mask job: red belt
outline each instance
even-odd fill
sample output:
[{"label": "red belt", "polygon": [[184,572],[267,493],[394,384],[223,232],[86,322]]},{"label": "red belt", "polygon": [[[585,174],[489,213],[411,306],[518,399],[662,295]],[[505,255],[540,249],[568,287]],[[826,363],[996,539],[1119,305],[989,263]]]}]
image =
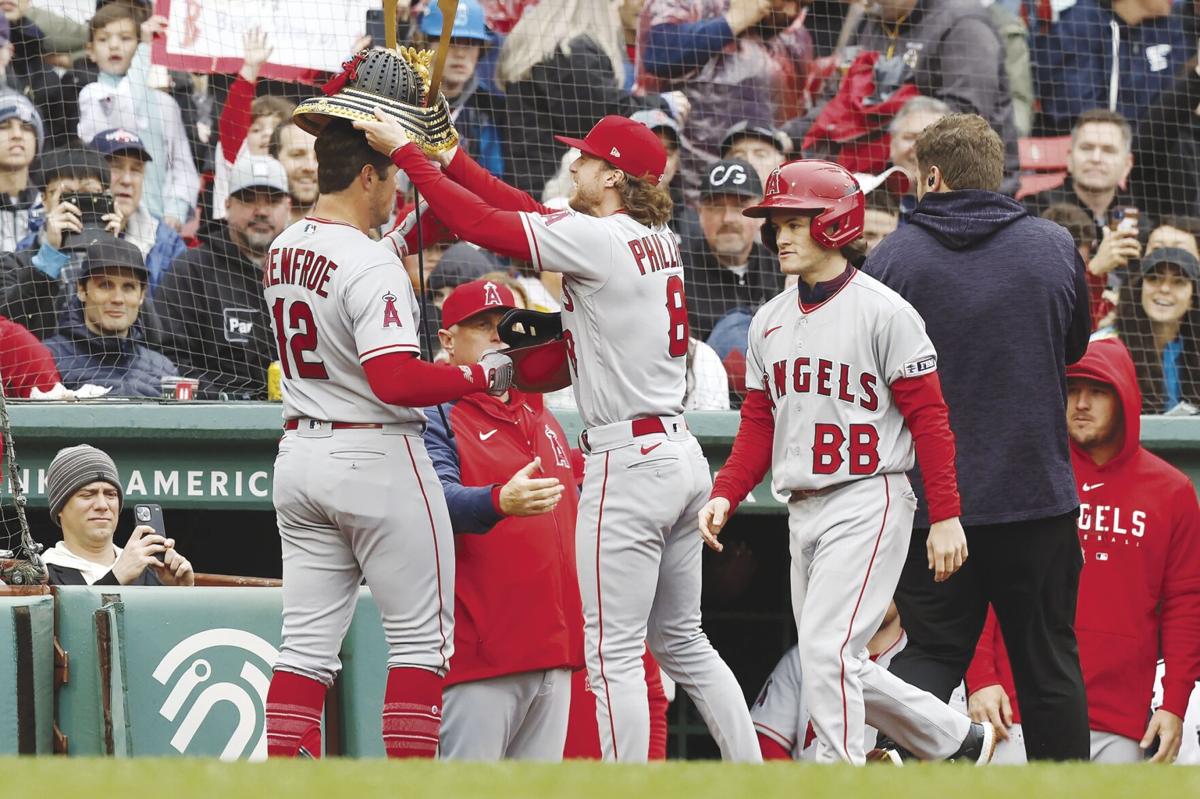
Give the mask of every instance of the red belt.
[{"label": "red belt", "polygon": [[[329,423],[332,430],[347,429],[382,429],[384,424],[378,423],[359,423],[337,422]],[[286,420],[283,427],[284,430],[297,430],[299,426],[299,420]]]},{"label": "red belt", "polygon": [[660,418],[656,417],[645,417],[635,419],[631,421],[631,433],[636,437],[655,434],[666,433],[665,428]]}]

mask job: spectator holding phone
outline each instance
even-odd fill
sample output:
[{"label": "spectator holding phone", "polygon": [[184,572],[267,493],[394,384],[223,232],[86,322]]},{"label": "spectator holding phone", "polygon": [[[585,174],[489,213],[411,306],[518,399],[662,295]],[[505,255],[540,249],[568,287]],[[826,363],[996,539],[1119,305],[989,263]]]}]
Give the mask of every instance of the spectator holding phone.
[{"label": "spectator holding phone", "polygon": [[[63,311],[80,274],[83,253],[73,248],[80,242],[85,223],[83,211],[75,202],[91,199],[102,205],[104,188],[108,182],[109,169],[99,154],[89,150],[61,149],[45,153],[39,160],[34,179],[41,188],[46,212],[40,226],[13,251],[0,255],[0,313],[24,326],[40,339],[46,339],[56,331],[59,314]],[[119,212],[114,208],[112,213],[89,221],[102,224],[110,233],[118,233],[123,222]]]},{"label": "spectator holding phone", "polygon": [[99,585],[194,586],[194,575],[191,563],[174,549],[175,541],[142,524],[134,528],[124,549],[114,545],[114,535],[124,496],[118,471],[111,457],[100,450],[85,444],[61,449],[48,467],[46,491],[52,520],[62,529],[63,539],[42,555],[51,585]]}]

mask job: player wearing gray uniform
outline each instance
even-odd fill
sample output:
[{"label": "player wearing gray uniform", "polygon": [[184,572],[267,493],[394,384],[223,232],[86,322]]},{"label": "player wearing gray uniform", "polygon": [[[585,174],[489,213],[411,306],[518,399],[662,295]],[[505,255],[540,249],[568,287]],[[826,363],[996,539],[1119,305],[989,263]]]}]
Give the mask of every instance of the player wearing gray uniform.
[{"label": "player wearing gray uniform", "polygon": [[847,263],[848,247],[862,236],[865,199],[853,177],[840,166],[820,161],[796,161],[773,171],[762,203],[743,213],[767,217],[763,242],[778,253],[783,271],[800,276],[800,284],[770,301],[754,315],[748,334],[746,400],[733,450],[699,519],[702,534],[713,549],[722,549],[716,538],[736,504],[772,469],[775,492],[790,495],[789,514],[793,611],[796,619],[805,698],[817,738],[816,760],[865,763],[862,726],[872,724],[923,757],[988,761],[995,743],[992,726],[973,724],[928,693],[906,684],[868,659],[866,645],[884,618],[906,557],[916,501],[905,474],[914,464],[914,434],[930,490],[931,513],[939,522],[930,538],[930,565],[939,580],[949,578],[966,557],[965,537],[959,523],[953,440],[936,375],[937,358],[918,315],[901,297]]},{"label": "player wearing gray uniform", "polygon": [[708,464],[682,417],[688,335],[683,269],[674,237],[665,226],[671,207],[668,194],[657,186],[667,158],[660,141],[648,128],[622,117],[604,117],[583,140],[559,139],[584,153],[571,167],[574,189],[570,210],[553,211],[492,177],[460,151],[444,158],[445,175],[432,166],[396,122],[379,113],[380,122],[357,122],[380,152],[390,152],[451,232],[507,256],[531,260],[538,269],[563,272],[562,316],[576,399],[585,428],[586,475],[577,523],[577,561],[585,621],[585,652],[605,758],[629,763],[647,760],[650,719],[641,653],[646,642],[666,674],[691,695],[726,759],[757,761],[761,759],[743,694],[732,673],[712,647],[700,627],[701,549],[695,521],[712,485]]},{"label": "player wearing gray uniform", "polygon": [[[765,759],[787,759],[811,761],[816,757],[816,735],[804,700],[802,688],[803,680],[798,646],[793,646],[785,652],[764,684],[751,708],[751,715]],[[873,635],[867,647],[870,658],[882,668],[886,669],[895,655],[903,649],[906,640],[894,603],[890,607],[879,630]],[[868,725],[864,730],[864,746],[869,749],[874,747],[877,731]]]},{"label": "player wearing gray uniform", "polygon": [[452,533],[443,494],[422,440],[424,406],[487,390],[497,394],[507,389],[507,355],[485,354],[486,367],[433,365],[418,360],[418,307],[407,274],[394,251],[368,238],[367,231],[386,222],[394,201],[394,166],[367,146],[364,137],[341,120],[330,123],[316,140],[321,196],[312,215],[291,225],[272,244],[264,265],[264,288],[282,368],[284,431],[275,465],[273,498],[283,550],[283,642],[266,700],[268,751],[273,756],[320,755],[320,722],[326,691],[340,667],[338,655],[364,577],[379,608],[389,651],[383,722],[384,743],[389,757],[433,757],[437,748],[442,681],[451,654],[454,573]]}]

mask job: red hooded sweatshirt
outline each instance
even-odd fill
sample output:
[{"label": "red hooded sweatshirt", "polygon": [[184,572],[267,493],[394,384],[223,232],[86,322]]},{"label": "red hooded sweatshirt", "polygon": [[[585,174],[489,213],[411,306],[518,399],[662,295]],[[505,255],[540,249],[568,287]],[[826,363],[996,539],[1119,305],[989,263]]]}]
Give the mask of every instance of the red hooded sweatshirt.
[{"label": "red hooded sweatshirt", "polygon": [[1156,663],[1160,647],[1165,663],[1163,709],[1183,718],[1200,668],[1200,508],[1192,481],[1175,468],[1140,446],[1140,396],[1133,364],[1124,344],[1114,338],[1092,342],[1084,358],[1067,369],[1068,378],[1085,378],[1112,385],[1119,396],[1124,423],[1123,445],[1116,457],[1098,467],[1086,451],[1071,443],[1071,456],[1080,498],[1079,537],[1086,561],[1081,575],[1076,627],[1092,729],[1139,740],[1144,733],[1155,682]]}]

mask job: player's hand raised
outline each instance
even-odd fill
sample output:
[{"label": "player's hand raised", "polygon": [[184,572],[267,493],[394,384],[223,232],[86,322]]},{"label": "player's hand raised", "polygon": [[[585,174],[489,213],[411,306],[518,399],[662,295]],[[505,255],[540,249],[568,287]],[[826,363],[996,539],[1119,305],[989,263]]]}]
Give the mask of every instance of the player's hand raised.
[{"label": "player's hand raised", "polygon": [[394,152],[412,141],[407,131],[395,117],[384,112],[380,107],[376,106],[373,110],[377,120],[357,120],[353,122],[353,127],[364,132],[370,147],[390,157]]},{"label": "player's hand raised", "polygon": [[546,513],[554,509],[562,497],[564,486],[557,478],[542,478],[534,476],[540,471],[541,461],[539,456],[516,473],[501,489],[499,496],[500,511],[509,516],[532,516]]},{"label": "player's hand raised", "polygon": [[709,500],[699,513],[699,528],[702,538],[707,546],[717,552],[723,551],[724,547],[718,540],[718,536],[728,520],[731,506],[729,500],[722,497],[716,497]]},{"label": "player's hand raised", "polygon": [[948,579],[959,570],[968,557],[968,549],[964,531],[958,518],[956,517],[935,523],[931,526],[927,542],[927,550],[929,569],[935,571],[934,582],[942,582]]}]

